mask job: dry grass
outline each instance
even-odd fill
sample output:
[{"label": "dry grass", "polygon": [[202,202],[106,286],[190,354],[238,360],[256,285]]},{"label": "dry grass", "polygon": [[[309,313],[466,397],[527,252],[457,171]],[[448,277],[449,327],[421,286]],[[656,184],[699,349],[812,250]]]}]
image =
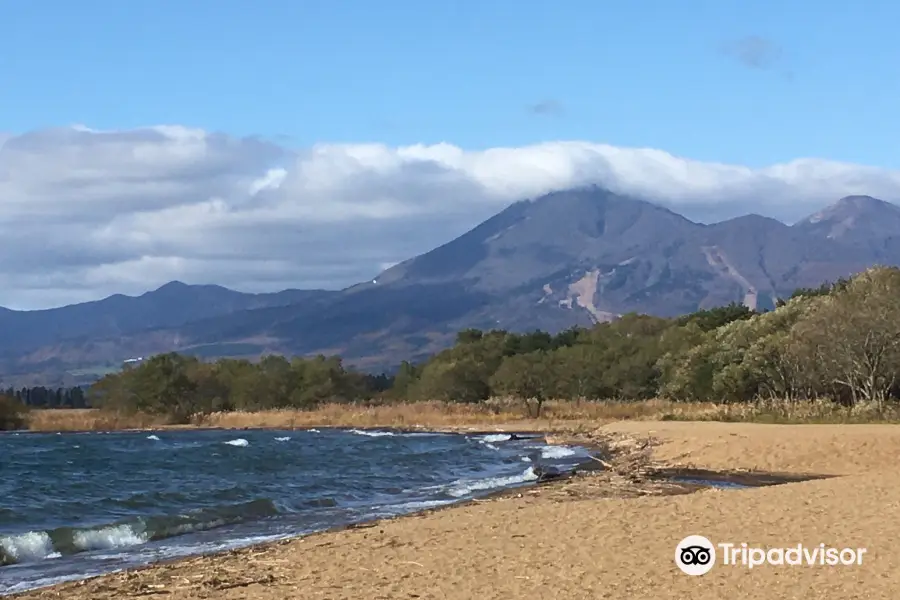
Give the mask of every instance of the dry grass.
[{"label": "dry grass", "polygon": [[517,425],[537,429],[556,429],[564,425],[569,426],[577,422],[602,422],[629,419],[657,419],[676,410],[678,406],[668,401],[658,400],[628,403],[607,401],[601,402],[554,401],[546,403],[542,417],[537,419],[528,417],[522,403],[506,399],[493,399],[484,404],[462,404],[442,402],[422,402],[371,406],[338,404],[326,404],[312,411],[278,410],[255,412],[226,412],[203,416],[194,423],[199,426],[237,428],[370,427],[425,428],[486,427]]},{"label": "dry grass", "polygon": [[605,401],[552,401],[545,404],[542,418],[528,418],[523,403],[505,399],[493,399],[484,404],[463,404],[440,402],[423,402],[372,406],[340,404],[326,404],[309,411],[288,409],[251,412],[220,412],[196,417],[190,426],[167,425],[165,418],[142,414],[128,415],[91,409],[34,410],[29,417],[29,429],[37,431],[83,431],[199,427],[236,429],[251,428],[287,429],[317,427],[377,427],[442,429],[465,428],[493,428],[575,432],[587,430],[607,422],[629,420],[676,421],[714,421],[768,423],[900,423],[900,410],[895,404],[880,409],[872,405],[859,405],[851,409],[839,406],[829,401],[789,402],[781,400],[744,404],[681,403],[658,399],[635,402]]},{"label": "dry grass", "polygon": [[228,428],[259,427],[276,428],[331,427],[449,427],[467,425],[500,423],[521,418],[520,414],[509,412],[503,409],[495,410],[490,406],[431,402],[372,406],[337,404],[325,404],[314,410],[306,411],[286,409],[255,412],[222,412],[204,416],[197,420],[197,425]]},{"label": "dry grass", "polygon": [[707,411],[697,411],[675,412],[662,416],[663,420],[711,421],[794,424],[829,424],[900,423],[900,406],[894,403],[879,406],[873,403],[861,403],[851,407],[845,407],[826,399],[791,402],[780,399],[775,399],[748,404],[707,405]]},{"label": "dry grass", "polygon": [[94,409],[48,409],[44,410],[34,410],[29,413],[28,420],[28,428],[33,431],[107,431],[156,428],[165,425],[166,419],[162,417],[143,414],[128,415]]},{"label": "dry grass", "polygon": [[[286,429],[316,427],[385,427],[404,428],[515,427],[546,430],[575,429],[582,425],[593,426],[600,422],[634,419],[658,419],[667,414],[677,413],[686,416],[688,409],[698,410],[702,405],[680,405],[660,400],[633,402],[554,401],[546,403],[541,419],[528,418],[523,403],[505,399],[494,399],[484,404],[464,404],[441,402],[423,402],[369,406],[332,403],[307,411],[289,409],[247,412],[223,412],[196,416],[190,426],[228,429],[259,428]],[[165,418],[141,414],[128,415],[92,409],[33,410],[29,420],[29,429],[37,431],[83,431],[186,427],[167,425]],[[704,406],[707,413],[713,405]]]}]

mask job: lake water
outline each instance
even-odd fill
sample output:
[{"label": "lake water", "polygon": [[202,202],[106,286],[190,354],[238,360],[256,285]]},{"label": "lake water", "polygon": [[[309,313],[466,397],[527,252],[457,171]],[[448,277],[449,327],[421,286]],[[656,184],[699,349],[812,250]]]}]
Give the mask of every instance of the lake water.
[{"label": "lake water", "polygon": [[0,595],[176,557],[201,554],[317,531],[331,527],[445,505],[535,481],[534,464],[568,468],[587,457],[583,449],[544,445],[542,438],[512,439],[507,435],[467,435],[345,430],[273,431],[204,431],[54,434],[0,433]]}]

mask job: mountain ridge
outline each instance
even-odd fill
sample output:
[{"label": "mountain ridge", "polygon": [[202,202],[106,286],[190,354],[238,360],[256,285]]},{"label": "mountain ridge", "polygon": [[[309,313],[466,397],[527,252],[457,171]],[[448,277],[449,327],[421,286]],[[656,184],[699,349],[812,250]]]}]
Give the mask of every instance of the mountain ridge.
[{"label": "mountain ridge", "polygon": [[567,327],[605,321],[630,311],[672,316],[734,301],[765,310],[798,288],[816,286],[878,264],[900,264],[900,206],[866,196],[848,196],[791,225],[761,215],[749,214],[710,224],[697,223],[663,206],[593,186],[555,192],[512,204],[459,237],[384,270],[373,279],[341,290],[288,290],[266,294],[246,294],[215,285],[193,286],[176,281],[139,296],[111,296],[102,300],[41,311],[0,311],[0,329],[20,341],[14,346],[0,342],[1,372],[69,370],[100,364],[113,365],[132,356],[174,350],[205,356],[257,356],[268,351],[288,354],[335,353],[364,368],[382,369],[406,359],[420,359],[452,342],[455,332],[467,327],[557,331]]}]

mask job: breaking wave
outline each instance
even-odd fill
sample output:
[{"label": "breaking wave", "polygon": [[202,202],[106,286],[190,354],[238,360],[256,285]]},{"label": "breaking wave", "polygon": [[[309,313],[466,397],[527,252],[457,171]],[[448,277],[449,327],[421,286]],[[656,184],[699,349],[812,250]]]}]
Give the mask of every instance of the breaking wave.
[{"label": "breaking wave", "polygon": [[370,437],[376,437],[393,436],[396,434],[394,432],[386,431],[364,430],[355,429],[351,429],[349,433]]},{"label": "breaking wave", "polygon": [[455,498],[461,498],[477,492],[509,487],[537,480],[538,476],[534,471],[532,467],[528,467],[525,471],[517,475],[470,480],[461,480],[456,482],[447,490],[447,494]]},{"label": "breaking wave", "polygon": [[513,437],[509,434],[489,434],[481,437],[479,440],[482,443],[493,443],[506,441],[510,441]]},{"label": "breaking wave", "polygon": [[244,503],[200,510],[185,515],[142,518],[90,528],[59,528],[47,531],[33,531],[17,534],[0,535],[0,565],[6,565],[43,560],[95,550],[105,550],[130,547],[190,533],[205,531],[224,526],[278,515],[279,511],[273,502],[267,499],[260,499]]},{"label": "breaking wave", "polygon": [[565,446],[548,446],[541,449],[541,458],[546,459],[560,459],[576,455],[577,453],[575,449]]}]

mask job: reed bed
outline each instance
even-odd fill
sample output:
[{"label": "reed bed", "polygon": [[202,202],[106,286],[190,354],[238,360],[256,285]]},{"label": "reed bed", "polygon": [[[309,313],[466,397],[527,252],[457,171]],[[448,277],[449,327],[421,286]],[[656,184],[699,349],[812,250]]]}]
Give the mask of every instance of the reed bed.
[{"label": "reed bed", "polygon": [[900,423],[900,405],[892,401],[881,405],[877,403],[859,403],[853,406],[843,406],[828,399],[821,399],[798,401],[790,401],[782,399],[774,399],[749,403],[721,404],[703,414],[683,415],[676,413],[663,418],[667,420],[700,420],[730,422],[744,422],[794,424],[831,424]]},{"label": "reed bed", "polygon": [[136,429],[150,429],[165,426],[168,421],[165,417],[140,413],[134,414],[124,414],[96,409],[46,409],[44,410],[32,410],[28,416],[28,429],[34,431],[52,432],[79,431],[112,431]]},{"label": "reed bed", "polygon": [[101,431],[162,428],[291,429],[322,427],[457,429],[510,429],[575,432],[592,428],[607,422],[629,420],[754,422],[763,423],[900,423],[900,405],[859,404],[853,407],[843,407],[828,400],[798,401],[774,400],[734,404],[675,402],[659,399],[640,401],[552,401],[545,403],[541,418],[529,418],[522,402],[509,399],[492,399],[486,403],[466,404],[434,401],[375,405],[328,403],[311,410],[282,409],[248,412],[234,411],[195,416],[189,425],[170,425],[164,416],[141,414],[124,414],[93,409],[33,410],[29,416],[29,429],[35,431]]}]

